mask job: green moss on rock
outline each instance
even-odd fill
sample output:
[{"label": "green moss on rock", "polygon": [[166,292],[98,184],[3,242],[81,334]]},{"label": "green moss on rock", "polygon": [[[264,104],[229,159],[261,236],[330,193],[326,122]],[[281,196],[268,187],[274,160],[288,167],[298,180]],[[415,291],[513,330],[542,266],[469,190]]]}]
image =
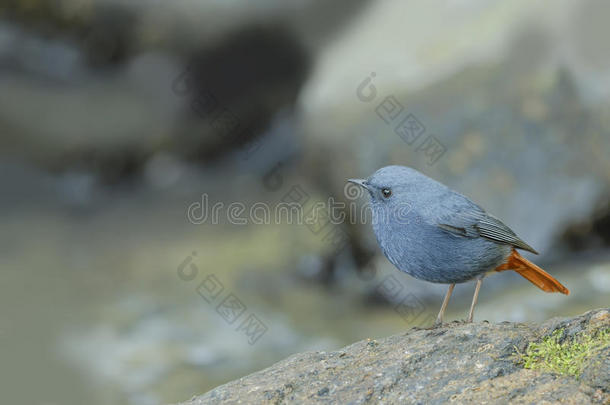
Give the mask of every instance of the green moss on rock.
[{"label": "green moss on rock", "polygon": [[599,331],[593,335],[586,333],[580,333],[571,338],[564,338],[564,328],[555,330],[551,335],[545,337],[539,342],[533,342],[529,344],[524,354],[517,351],[518,355],[524,368],[549,372],[576,377],[580,377],[589,361],[599,355],[602,351],[610,346],[610,328]]}]

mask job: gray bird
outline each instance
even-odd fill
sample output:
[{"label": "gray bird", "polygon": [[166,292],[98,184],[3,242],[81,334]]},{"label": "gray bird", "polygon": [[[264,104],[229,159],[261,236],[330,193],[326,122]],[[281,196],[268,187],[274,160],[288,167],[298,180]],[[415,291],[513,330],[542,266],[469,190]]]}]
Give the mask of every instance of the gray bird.
[{"label": "gray bird", "polygon": [[472,322],[474,310],[483,278],[493,271],[514,270],[544,291],[569,294],[569,290],[558,281],[539,267],[522,257],[515,249],[521,249],[537,254],[535,250],[516,235],[510,228],[463,195],[409,167],[399,166],[388,166],[380,169],[367,179],[353,179],[347,180],[366,189],[370,195],[373,227],[377,240],[385,256],[400,270],[416,278],[435,283],[450,284],[436,320],[436,326],[441,323],[455,284],[476,280],[476,285],[467,321]]}]

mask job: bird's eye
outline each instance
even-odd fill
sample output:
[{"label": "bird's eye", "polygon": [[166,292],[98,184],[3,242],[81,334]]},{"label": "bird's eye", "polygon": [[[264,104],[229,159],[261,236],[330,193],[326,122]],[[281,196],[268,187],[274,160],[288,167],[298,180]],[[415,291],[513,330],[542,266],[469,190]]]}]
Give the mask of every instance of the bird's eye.
[{"label": "bird's eye", "polygon": [[383,188],[381,191],[384,198],[389,198],[392,194],[392,193],[391,189],[387,188]]}]

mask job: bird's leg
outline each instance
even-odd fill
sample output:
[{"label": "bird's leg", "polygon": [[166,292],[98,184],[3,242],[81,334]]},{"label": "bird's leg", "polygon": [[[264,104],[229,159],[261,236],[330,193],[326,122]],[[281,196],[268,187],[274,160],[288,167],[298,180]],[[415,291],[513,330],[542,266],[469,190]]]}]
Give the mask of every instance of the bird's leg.
[{"label": "bird's leg", "polygon": [[455,286],[455,284],[451,284],[449,287],[444,299],[442,305],[435,322],[435,326],[441,325],[443,319],[444,313],[448,305],[449,300],[453,290]]},{"label": "bird's leg", "polygon": [[467,321],[470,324],[473,320],[474,309],[477,302],[479,292],[482,282],[482,278],[481,278],[479,279],[478,279],[476,284],[472,302]]}]

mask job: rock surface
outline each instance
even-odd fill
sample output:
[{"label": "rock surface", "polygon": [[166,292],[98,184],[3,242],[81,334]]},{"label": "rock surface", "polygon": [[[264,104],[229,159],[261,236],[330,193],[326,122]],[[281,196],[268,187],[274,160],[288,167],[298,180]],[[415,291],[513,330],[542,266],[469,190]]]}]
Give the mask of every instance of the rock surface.
[{"label": "rock surface", "polygon": [[[579,379],[526,369],[519,366],[516,349],[523,353],[530,342],[536,341],[558,329],[564,328],[564,339],[581,332],[591,333],[610,327],[610,309],[597,309],[574,318],[554,318],[540,325],[524,323],[509,323],[491,324],[487,322],[468,324],[454,322],[435,329],[412,329],[402,334],[376,340],[364,340],[333,352],[311,352],[294,355],[266,369],[218,387],[207,393],[184,403],[190,405],[214,403],[259,403],[272,404],[295,403],[339,403],[343,404],[384,403],[525,403],[610,404],[610,362],[606,359],[594,358]],[[599,356],[605,356],[609,351],[603,350]]]}]

